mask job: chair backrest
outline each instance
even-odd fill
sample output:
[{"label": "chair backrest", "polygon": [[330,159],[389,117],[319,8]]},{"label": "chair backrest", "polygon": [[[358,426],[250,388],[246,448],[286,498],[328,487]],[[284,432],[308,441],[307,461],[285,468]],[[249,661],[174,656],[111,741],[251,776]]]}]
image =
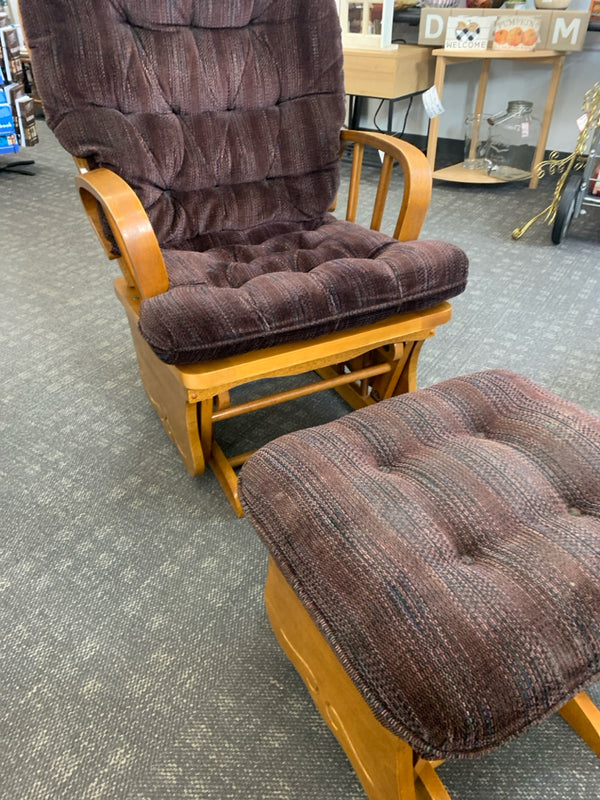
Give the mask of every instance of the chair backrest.
[{"label": "chair backrest", "polygon": [[105,166],[114,170],[134,188],[147,211],[162,247],[186,247],[200,233],[247,230],[268,222],[301,222],[322,217],[334,198],[338,183],[339,132],[344,120],[343,59],[335,0],[26,0],[21,11],[35,78],[49,125],[67,152],[87,159],[92,167]]}]

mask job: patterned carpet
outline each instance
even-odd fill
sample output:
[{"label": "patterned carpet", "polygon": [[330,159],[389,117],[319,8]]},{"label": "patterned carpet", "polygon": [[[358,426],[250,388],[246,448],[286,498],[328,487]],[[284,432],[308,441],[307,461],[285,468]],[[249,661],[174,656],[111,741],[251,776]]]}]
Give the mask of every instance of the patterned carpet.
[{"label": "patterned carpet", "polygon": [[[0,417],[3,520],[0,556],[0,800],[243,800],[360,800],[364,795],[341,749],[313,708],[305,688],[273,639],[261,601],[267,556],[247,521],[236,519],[212,474],[189,478],[142,391],[124,315],[111,289],[115,268],[107,262],[83,213],[73,186],[73,164],[41,122],[34,177],[0,171],[4,281],[1,302],[2,413]],[[554,182],[547,178],[536,192],[517,184],[483,188],[437,183],[423,236],[453,240],[468,252],[472,266],[468,290],[454,302],[454,318],[422,351],[420,382],[424,386],[465,372],[496,366],[514,369],[600,415],[600,238],[597,209],[575,220],[562,246],[552,246],[548,227],[540,221],[518,242],[510,232],[548,204]],[[597,800],[600,796],[600,762],[559,717],[554,717],[485,759],[445,763],[439,771],[454,800]],[[313,397],[256,417],[251,430],[263,439],[338,416],[345,408],[335,397]],[[250,434],[245,421],[228,422],[227,437]],[[590,692],[600,702],[599,685]]]}]

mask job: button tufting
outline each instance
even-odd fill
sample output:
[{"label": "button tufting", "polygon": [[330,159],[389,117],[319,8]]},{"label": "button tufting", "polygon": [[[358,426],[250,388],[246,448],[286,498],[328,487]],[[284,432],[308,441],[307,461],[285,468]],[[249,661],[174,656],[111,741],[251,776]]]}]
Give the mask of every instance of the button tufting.
[{"label": "button tufting", "polygon": [[582,516],[582,511],[578,508],[574,506],[568,508],[568,513],[573,516]]},{"label": "button tufting", "polygon": [[475,560],[473,556],[467,554],[463,554],[460,558],[463,563],[468,564],[473,564]]},{"label": "button tufting", "polygon": [[475,434],[474,432],[474,437],[477,438],[483,439],[487,438],[487,434],[483,432],[476,432]]},{"label": "button tufting", "polygon": [[386,473],[387,473],[391,472],[391,468],[388,466],[384,465],[380,467],[380,471]]}]

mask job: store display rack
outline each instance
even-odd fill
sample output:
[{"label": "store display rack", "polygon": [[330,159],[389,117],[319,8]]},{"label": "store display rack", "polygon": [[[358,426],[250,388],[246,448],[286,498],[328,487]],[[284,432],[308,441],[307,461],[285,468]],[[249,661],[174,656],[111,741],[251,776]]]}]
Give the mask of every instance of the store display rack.
[{"label": "store display rack", "polygon": [[0,171],[8,171],[26,174],[35,174],[28,168],[34,164],[33,159],[5,159],[4,156],[17,154],[24,148],[33,147],[38,141],[35,117],[34,100],[25,92],[25,78],[21,54],[22,49],[18,29],[10,20],[0,1]]}]

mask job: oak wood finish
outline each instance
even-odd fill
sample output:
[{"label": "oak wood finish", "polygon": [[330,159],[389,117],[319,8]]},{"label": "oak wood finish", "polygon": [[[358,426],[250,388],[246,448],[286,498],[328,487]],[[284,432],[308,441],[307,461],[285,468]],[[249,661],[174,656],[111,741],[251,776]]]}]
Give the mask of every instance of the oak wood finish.
[{"label": "oak wood finish", "polygon": [[409,745],[396,737],[373,718],[364,700],[347,675],[282,574],[271,558],[265,591],[265,601],[268,616],[278,641],[304,681],[319,712],[344,749],[370,800],[388,800],[392,798],[415,800],[413,752]]},{"label": "oak wood finish", "polygon": [[361,783],[369,800],[451,800],[430,763],[416,758],[410,745],[395,735],[376,720],[367,704],[348,676],[339,661],[273,560],[270,559],[265,591],[265,600],[268,617],[278,641],[304,681],[319,712],[343,748]]},{"label": "oak wood finish", "polygon": [[100,168],[91,171],[81,172],[75,179],[83,205],[102,244],[109,257],[113,257],[112,244],[105,235],[100,218],[98,204],[100,204],[107,218],[120,254],[120,260],[125,276],[132,279],[142,298],[152,297],[168,290],[169,282],[162,254],[157,240],[144,208],[136,195],[125,181],[112,171],[104,168]]},{"label": "oak wood finish", "polygon": [[[281,647],[294,665],[306,685],[319,712],[338,740],[352,764],[369,800],[452,800],[435,770],[441,761],[430,762],[415,756],[410,746],[379,723],[303,605],[271,557],[270,559],[265,590],[265,603],[270,622]],[[581,692],[558,711],[593,750],[600,757],[600,711],[585,692]]]},{"label": "oak wood finish", "polygon": [[560,714],[597,755],[600,758],[600,710],[593,702],[586,692],[581,692],[559,710]]},{"label": "oak wood finish", "polygon": [[[398,163],[402,171],[404,180],[404,193],[393,236],[400,241],[417,240],[425,219],[431,198],[432,188],[432,177],[431,168],[425,155],[410,143],[386,134],[363,131],[342,130],[341,135],[342,146],[351,142],[364,146],[373,147],[384,153],[384,160],[371,223],[372,229],[379,230],[382,218],[394,160]],[[362,160],[361,154],[360,165],[355,169],[353,165],[349,190],[349,195],[358,198]],[[346,218],[353,221],[348,207]]]},{"label": "oak wood finish", "polygon": [[434,61],[431,55],[431,49],[423,46],[402,44],[394,50],[378,49],[365,49],[344,47],[344,71],[345,89],[348,94],[388,99],[393,99],[424,91],[432,85],[434,72]]},{"label": "oak wood finish", "polygon": [[[189,474],[198,475],[210,464],[238,515],[242,515],[234,469],[243,463],[250,453],[226,456],[215,440],[214,425],[220,420],[334,387],[354,409],[415,388],[418,356],[424,340],[434,335],[436,327],[450,320],[451,306],[447,302],[420,312],[398,314],[380,322],[307,341],[282,345],[231,357],[188,365],[168,365],[159,359],[140,334],[138,326],[140,300],[168,290],[168,278],[159,244],[143,207],[132,189],[119,176],[104,168],[90,170],[83,159],[75,159],[79,170],[76,182],[84,207],[108,257],[118,258],[123,275],[114,282],[116,292],[127,313],[144,387],[165,429],[177,447]],[[364,147],[375,147],[384,154],[381,175],[374,203],[371,228],[380,230],[394,163],[399,163],[404,181],[404,194],[395,227],[394,238],[405,241],[418,238],[430,202],[432,183],[431,170],[424,154],[408,143],[380,133],[342,130],[341,149],[353,144],[354,150],[346,219],[354,220],[357,209]],[[323,380],[233,406],[229,392],[236,387],[265,378],[303,374],[315,370]],[[107,236],[106,223],[115,240]]]},{"label": "oak wood finish", "polygon": [[[167,365],[157,357],[138,330],[140,297],[123,276],[115,281],[115,290],[127,313],[143,385],[166,431],[177,447],[190,475],[203,474],[207,462],[212,467],[238,516],[243,515],[237,492],[237,478],[232,468],[241,465],[253,451],[226,457],[214,438],[215,422],[329,388],[335,388],[353,408],[359,408],[394,394],[415,390],[418,353],[423,341],[435,334],[436,327],[450,320],[452,308],[447,301],[424,311],[397,315],[372,325],[328,335],[304,342],[292,343],[212,361],[182,366]],[[236,406],[227,394],[231,389],[261,379],[302,374],[313,371],[321,375],[323,382],[313,383],[265,396]]]}]

